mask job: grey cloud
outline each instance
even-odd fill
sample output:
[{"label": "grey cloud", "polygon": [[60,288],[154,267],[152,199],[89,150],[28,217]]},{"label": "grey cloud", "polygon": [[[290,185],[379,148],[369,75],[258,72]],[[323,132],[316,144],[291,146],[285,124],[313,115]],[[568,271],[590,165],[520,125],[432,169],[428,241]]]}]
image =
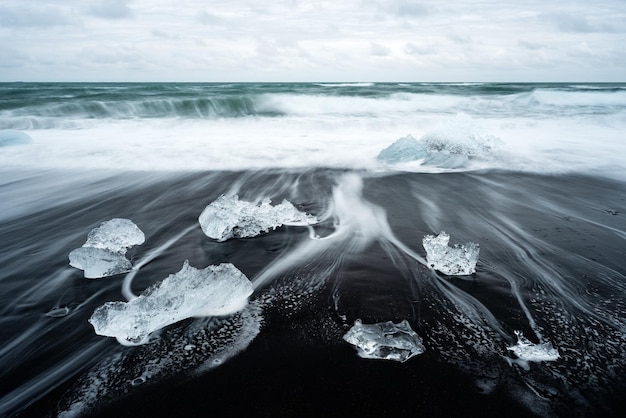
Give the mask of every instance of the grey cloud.
[{"label": "grey cloud", "polygon": [[427,15],[431,13],[431,9],[427,6],[422,3],[417,2],[408,0],[402,0],[400,1],[396,1],[396,11],[399,15],[410,16],[423,16]]},{"label": "grey cloud", "polygon": [[89,50],[83,50],[83,56],[93,63],[100,64],[111,64],[115,65],[122,64],[133,64],[141,61],[141,57],[135,49],[131,47],[121,46],[115,46],[117,47],[107,50],[99,50],[96,52]]},{"label": "grey cloud", "polygon": [[408,0],[378,0],[374,1],[370,0],[363,0],[360,7],[365,10],[369,9],[373,7],[380,13],[384,15],[391,15],[394,17],[401,17],[412,18],[425,16],[431,14],[432,10],[431,6],[428,5],[423,2]]},{"label": "grey cloud", "polygon": [[455,33],[451,33],[447,35],[447,38],[451,40],[456,43],[463,44],[469,44],[473,42],[472,38],[468,35]]},{"label": "grey cloud", "polygon": [[544,46],[539,44],[527,41],[522,40],[518,40],[518,45],[529,50],[531,50],[535,51],[543,48]]},{"label": "grey cloud", "polygon": [[388,56],[391,54],[391,50],[383,45],[376,43],[371,43],[370,46],[370,54],[374,56]]},{"label": "grey cloud", "polygon": [[612,17],[603,18],[600,20],[591,18],[583,15],[564,12],[553,12],[555,13],[544,14],[543,17],[554,25],[560,30],[564,32],[590,33],[597,32],[603,32],[607,33],[618,32],[622,32],[626,30],[624,26],[626,22],[623,18],[618,22]]},{"label": "grey cloud", "polygon": [[427,45],[418,45],[414,43],[407,43],[404,48],[404,52],[409,55],[425,55],[432,54],[435,48],[431,45],[425,46]]},{"label": "grey cloud", "polygon": [[165,31],[158,29],[154,29],[150,32],[154,37],[167,40],[177,40],[181,38],[178,34]]},{"label": "grey cloud", "polygon": [[105,19],[119,19],[128,18],[133,16],[133,12],[129,5],[132,0],[100,0],[87,9],[91,15]]},{"label": "grey cloud", "polygon": [[26,55],[12,48],[0,46],[0,55],[2,58],[0,61],[0,68],[10,69],[13,68],[18,68],[23,65],[27,61],[29,60]]},{"label": "grey cloud", "polygon": [[221,18],[213,14],[203,11],[198,15],[197,20],[199,23],[212,26],[213,25],[220,25],[224,23],[224,19]]},{"label": "grey cloud", "polygon": [[16,28],[23,27],[47,27],[68,25],[74,22],[66,13],[57,8],[51,7],[38,8],[32,7],[25,7],[19,6],[15,7],[0,6],[0,27],[12,27]]}]

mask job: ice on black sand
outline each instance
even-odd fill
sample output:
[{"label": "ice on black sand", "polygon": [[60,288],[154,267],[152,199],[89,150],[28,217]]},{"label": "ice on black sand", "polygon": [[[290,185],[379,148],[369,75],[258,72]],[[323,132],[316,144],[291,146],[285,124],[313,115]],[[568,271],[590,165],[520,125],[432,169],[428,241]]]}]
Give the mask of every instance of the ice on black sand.
[{"label": "ice on black sand", "polygon": [[363,324],[360,320],[356,320],[354,325],[343,337],[344,340],[356,347],[358,355],[363,358],[392,360],[402,362],[406,361],[416,355],[423,353],[425,350],[420,336],[412,330],[407,320],[404,320],[397,324],[390,321],[372,324]]},{"label": "ice on black sand", "polygon": [[89,321],[93,326],[96,334],[117,338],[120,343],[126,345],[138,345],[148,341],[149,334],[166,326],[191,317],[215,316],[232,314],[244,308],[253,290],[252,284],[245,275],[230,263],[198,269],[191,267],[187,260],[178,273],[170,275],[162,281],[151,286],[138,297],[127,302],[108,302],[95,310]]},{"label": "ice on black sand", "polygon": [[316,217],[297,210],[294,205],[286,200],[272,207],[270,199],[264,199],[260,204],[244,201],[240,201],[237,195],[222,195],[204,209],[199,218],[199,222],[204,233],[209,237],[221,242],[233,238],[240,238],[253,237],[277,228],[285,224],[294,225],[311,225],[318,222]]},{"label": "ice on black sand", "polygon": [[84,278],[99,278],[124,273],[132,269],[132,264],[125,256],[126,252],[130,247],[143,244],[145,240],[145,235],[133,222],[127,219],[115,218],[104,222],[98,227],[89,232],[87,240],[82,247],[73,250],[69,255],[70,265],[84,271]]},{"label": "ice on black sand", "polygon": [[479,252],[479,246],[477,243],[469,242],[463,245],[456,245],[450,248],[448,245],[450,239],[449,235],[442,231],[438,236],[427,235],[423,239],[422,243],[426,253],[427,262],[430,267],[447,275],[470,275],[476,272],[476,264],[478,260]]},{"label": "ice on black sand", "polygon": [[514,331],[519,341],[515,345],[507,348],[508,350],[513,352],[518,358],[522,360],[535,362],[548,361],[554,361],[561,357],[558,352],[553,346],[552,343],[548,342],[538,344],[534,344],[525,337],[523,335],[521,331]]}]

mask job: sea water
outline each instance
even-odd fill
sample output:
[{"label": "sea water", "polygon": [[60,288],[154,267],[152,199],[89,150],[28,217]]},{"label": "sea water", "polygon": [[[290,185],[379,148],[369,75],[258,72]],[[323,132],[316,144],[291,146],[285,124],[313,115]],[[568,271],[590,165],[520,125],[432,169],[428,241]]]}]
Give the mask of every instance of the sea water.
[{"label": "sea water", "polygon": [[[155,83],[151,84],[7,83],[0,85],[0,307],[0,415],[45,416],[168,414],[202,415],[205,410],[273,416],[398,415],[442,416],[456,413],[455,400],[465,405],[467,413],[517,416],[619,415],[625,390],[626,296],[626,84],[304,83]],[[88,321],[101,305],[128,302],[179,270],[186,260],[198,270],[229,262],[252,282],[253,294],[232,314],[174,318],[135,347],[96,334]],[[220,241],[204,235],[198,219],[205,208],[223,196],[236,196],[243,202],[288,201],[299,212],[316,218],[315,224],[283,225],[254,237]],[[133,270],[101,279],[84,279],[82,271],[70,266],[69,253],[84,244],[89,232],[110,219],[130,219],[145,235],[145,242],[124,254]],[[358,319],[364,324],[406,321],[424,345],[424,352],[402,363],[360,358],[343,337]],[[445,232],[457,243],[476,243],[481,250],[470,275],[445,274],[429,265],[422,240]],[[420,152],[396,148],[394,158],[378,157],[397,142]]]}]

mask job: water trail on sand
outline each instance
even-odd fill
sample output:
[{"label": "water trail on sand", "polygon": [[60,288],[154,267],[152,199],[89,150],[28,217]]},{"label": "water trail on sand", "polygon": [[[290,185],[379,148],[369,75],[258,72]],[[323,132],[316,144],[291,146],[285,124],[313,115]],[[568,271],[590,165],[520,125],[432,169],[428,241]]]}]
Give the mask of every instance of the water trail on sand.
[{"label": "water trail on sand", "polygon": [[[363,194],[364,180],[359,174],[352,173],[342,175],[333,189],[331,202],[326,212],[322,217],[322,222],[332,220],[335,232],[323,237],[319,237],[312,233],[311,240],[303,242],[291,252],[272,263],[253,279],[254,289],[259,289],[284,273],[297,269],[321,259],[328,260],[326,267],[327,271],[326,276],[354,257],[360,254],[374,242],[378,242],[400,272],[406,276],[408,280],[422,280],[416,273],[409,270],[403,259],[407,257],[428,268],[426,260],[395,236],[388,222],[386,213],[383,208],[364,199]],[[427,284],[451,302],[454,307],[476,325],[490,328],[507,341],[508,335],[488,308],[469,294],[459,289],[431,270],[425,283],[417,283],[418,288]],[[422,237],[415,237],[418,242]]]},{"label": "water trail on sand", "polygon": [[[623,367],[618,343],[624,340],[623,305],[615,295],[604,305],[599,295],[588,295],[581,282],[567,275],[576,270],[560,264],[569,262],[576,266],[589,265],[598,274],[597,282],[623,295],[625,285],[617,283],[622,274],[573,252],[567,252],[530,232],[516,214],[514,200],[504,201],[501,196],[475,196],[480,206],[464,205],[453,187],[449,193],[430,193],[429,187],[441,189],[449,179],[465,179],[461,175],[437,180],[406,176],[408,189],[415,185],[424,198],[416,199],[433,212],[423,213],[408,199],[405,215],[410,219],[412,228],[404,230],[404,219],[395,219],[394,206],[404,204],[405,183],[362,173],[336,173],[311,176],[307,173],[272,172],[235,174],[234,181],[219,189],[244,196],[247,201],[259,201],[266,197],[292,200],[311,209],[321,222],[305,230],[290,225],[262,237],[219,244],[203,238],[204,254],[209,260],[232,249],[280,243],[270,262],[260,263],[250,276],[255,290],[248,307],[232,317],[189,320],[155,333],[149,344],[108,356],[82,378],[62,402],[61,411],[83,411],[138,391],[149,383],[181,375],[193,375],[214,368],[247,347],[261,330],[266,319],[271,323],[276,316],[290,319],[329,283],[333,305],[327,311],[313,304],[314,316],[340,334],[361,308],[351,308],[349,303],[366,294],[363,305],[378,303],[374,292],[388,292],[395,308],[371,310],[396,321],[401,314],[424,339],[428,352],[468,373],[483,393],[490,393],[505,382],[523,398],[529,393],[547,399],[554,393],[568,395],[567,384],[582,384],[586,375],[610,381],[610,371],[597,370],[600,362]],[[441,275],[428,267],[421,248],[420,221],[427,232],[438,232],[442,227],[465,231],[481,243],[481,265],[475,278],[464,279]],[[536,340],[555,342],[562,359],[520,371],[505,349],[514,342],[512,335],[519,328]],[[135,270],[125,277],[124,296],[134,298],[131,286],[137,271],[183,240],[196,225],[180,232],[140,258]],[[609,341],[592,355],[579,355],[589,333],[608,334]],[[349,294],[352,279],[375,282],[376,291]],[[404,287],[377,277],[378,271],[401,277],[408,284],[409,292],[393,292]],[[303,335],[310,336],[316,325],[304,326]],[[505,210],[501,213],[488,205],[497,201]],[[550,382],[566,379],[566,384],[541,384],[541,379]],[[399,187],[381,191],[380,184]],[[359,263],[371,268],[364,275]],[[585,370],[578,378],[572,370]],[[377,263],[389,264],[379,270]],[[440,204],[449,198],[452,205]],[[604,341],[597,335],[594,344]],[[376,254],[368,264],[364,260]]]},{"label": "water trail on sand", "polygon": [[197,227],[196,225],[192,225],[158,247],[148,253],[136,263],[132,271],[125,276],[122,287],[122,292],[125,298],[129,301],[137,297],[132,291],[132,282],[140,268],[149,263],[162,254],[175,243],[181,239],[191,231]]}]

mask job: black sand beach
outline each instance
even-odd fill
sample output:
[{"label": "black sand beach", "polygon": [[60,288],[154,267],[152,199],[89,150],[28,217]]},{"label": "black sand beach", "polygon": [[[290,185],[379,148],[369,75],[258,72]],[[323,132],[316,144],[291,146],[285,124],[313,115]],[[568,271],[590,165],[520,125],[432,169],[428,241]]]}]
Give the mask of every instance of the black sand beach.
[{"label": "black sand beach", "polygon": [[[544,175],[509,172],[425,173],[381,173],[315,169],[181,174],[147,173],[13,172],[0,184],[0,200],[10,202],[0,221],[2,241],[0,294],[2,298],[0,416],[205,416],[209,415],[285,417],[354,416],[622,416],[625,387],[626,293],[626,183],[587,175]],[[234,263],[256,286],[245,310],[226,318],[190,319],[168,326],[145,345],[130,348],[95,333],[87,321],[97,307],[108,301],[123,300],[121,289],[124,275],[91,280],[67,264],[69,251],[82,245],[89,231],[110,218],[129,218],[145,232],[146,242],[127,253],[135,264],[152,252],[157,255],[139,270],[131,286],[136,293],[178,271],[186,259],[197,268],[224,262]],[[318,216],[331,213],[314,231],[325,238],[346,223],[337,205],[343,195],[355,220],[367,212],[378,214],[376,228],[366,222],[351,224],[344,235],[301,256],[297,251],[311,241],[306,227],[288,226],[258,237],[218,243],[203,235],[197,220],[204,207],[224,193],[237,193],[241,199],[287,199],[299,209]],[[366,323],[407,320],[423,340],[427,351],[403,363],[363,359],[341,338],[357,318]],[[422,237],[443,231],[450,234],[452,243],[477,242],[481,249],[476,273],[470,276],[443,276],[412,258],[398,243],[425,258]],[[507,348],[516,343],[516,329],[534,343],[549,342],[560,352],[558,360],[520,364]],[[363,191],[340,187],[346,178],[362,182]],[[395,240],[384,234],[387,223]]]}]

